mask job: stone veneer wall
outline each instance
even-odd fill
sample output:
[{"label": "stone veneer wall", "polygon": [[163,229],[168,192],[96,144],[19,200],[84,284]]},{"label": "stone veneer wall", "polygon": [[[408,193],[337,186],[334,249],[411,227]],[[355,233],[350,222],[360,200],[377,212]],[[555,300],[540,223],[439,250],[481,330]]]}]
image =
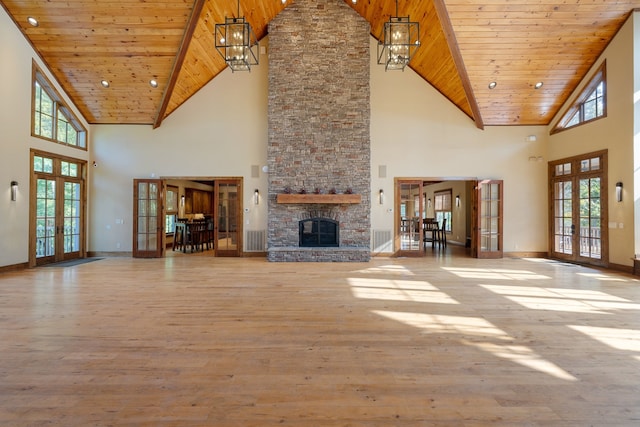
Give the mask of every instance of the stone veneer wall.
[{"label": "stone veneer wall", "polygon": [[[269,25],[269,80],[268,141],[269,193],[267,250],[269,261],[368,261],[370,257],[370,65],[370,28],[368,23],[341,0],[297,0],[285,8]],[[298,221],[309,216],[314,211],[325,212],[340,222],[340,248],[298,248]],[[353,205],[305,204],[276,204],[276,195],[284,192],[285,187],[296,193],[304,189],[310,194],[317,188],[326,194],[334,187],[339,194],[349,189],[362,196],[362,203]]]}]

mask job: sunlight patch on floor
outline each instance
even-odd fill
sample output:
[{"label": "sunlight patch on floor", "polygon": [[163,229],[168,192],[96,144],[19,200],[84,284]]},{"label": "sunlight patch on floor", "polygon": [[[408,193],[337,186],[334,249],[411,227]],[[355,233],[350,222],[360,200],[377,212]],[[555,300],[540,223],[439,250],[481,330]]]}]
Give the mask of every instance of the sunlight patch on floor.
[{"label": "sunlight patch on floor", "polygon": [[[458,334],[462,343],[489,353],[497,357],[502,358],[557,378],[569,381],[574,381],[577,379],[561,368],[537,354],[531,349],[525,346],[511,344],[515,339],[485,319],[479,318],[456,316],[435,315],[431,314],[374,310],[373,312],[379,315],[408,325],[422,330],[429,333]],[[487,342],[487,338],[493,340],[493,342]],[[500,341],[506,342],[500,345]]]},{"label": "sunlight patch on floor", "polygon": [[406,267],[401,265],[382,265],[384,266],[379,266],[363,269],[358,271],[358,273],[374,273],[379,274],[379,273],[408,276],[412,276],[416,274]]},{"label": "sunlight patch on floor", "polygon": [[632,282],[630,281],[636,282],[639,280],[635,279],[627,279],[620,276],[614,276],[601,273],[575,273],[579,276],[582,276],[599,280],[603,281],[616,282]]},{"label": "sunlight patch on floor", "polygon": [[[574,330],[582,333],[594,339],[615,349],[629,351],[640,352],[640,331],[632,329],[626,329],[573,325],[569,325],[570,328]],[[640,359],[640,355],[635,356]]]},{"label": "sunlight patch on floor", "polygon": [[494,285],[480,285],[480,286],[497,294],[502,295],[510,300],[530,309],[584,313],[592,313],[607,314],[613,310],[640,310],[640,305],[625,299],[599,291],[574,289],[530,287]]},{"label": "sunlight patch on floor", "polygon": [[358,298],[399,301],[408,301],[443,304],[459,304],[457,301],[431,284],[425,281],[394,280],[382,279],[350,278],[348,280],[352,290],[353,295]]},{"label": "sunlight patch on floor", "polygon": [[423,330],[430,333],[454,333],[473,337],[477,336],[503,340],[511,340],[511,338],[503,331],[486,320],[482,318],[428,314],[424,313],[403,312],[399,312],[379,310],[373,310],[374,313],[400,322]]},{"label": "sunlight patch on floor", "polygon": [[522,280],[545,279],[552,279],[548,276],[542,275],[531,271],[521,270],[495,269],[473,268],[459,268],[443,267],[443,270],[448,271],[460,277],[482,280]]},{"label": "sunlight patch on floor", "polygon": [[465,342],[466,344],[471,345],[490,353],[498,357],[509,360],[537,371],[545,373],[553,377],[569,381],[576,381],[577,379],[566,371],[549,361],[536,354],[533,350],[525,346],[515,345],[501,345],[493,343],[489,343]]}]

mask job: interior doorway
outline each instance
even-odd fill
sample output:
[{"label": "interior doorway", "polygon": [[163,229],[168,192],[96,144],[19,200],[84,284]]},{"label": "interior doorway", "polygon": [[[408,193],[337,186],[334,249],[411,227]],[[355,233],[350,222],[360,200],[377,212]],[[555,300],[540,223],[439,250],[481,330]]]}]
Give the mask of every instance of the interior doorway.
[{"label": "interior doorway", "polygon": [[[474,219],[473,196],[478,180],[471,177],[428,177],[424,178],[395,178],[394,202],[394,244],[396,256],[439,256],[450,253],[456,256],[470,256],[472,244],[477,240],[473,230]],[[437,222],[440,228],[444,223],[444,235],[447,245],[433,244],[431,231],[424,229],[427,221]]]},{"label": "interior doorway", "polygon": [[[242,256],[243,249],[242,194],[242,177],[163,177],[155,181],[161,194],[157,201],[157,219],[140,218],[141,212],[134,212],[134,256],[161,257],[166,255],[197,254],[212,256]],[[191,239],[191,232],[197,228],[191,225],[201,222],[206,223],[197,240]],[[135,206],[146,203],[149,207],[156,205],[139,200],[141,194],[136,194]],[[157,247],[149,244],[135,246],[140,239],[144,242],[158,242]],[[153,247],[155,252],[148,250],[144,253],[138,249]],[[148,209],[144,215],[150,215]]]}]

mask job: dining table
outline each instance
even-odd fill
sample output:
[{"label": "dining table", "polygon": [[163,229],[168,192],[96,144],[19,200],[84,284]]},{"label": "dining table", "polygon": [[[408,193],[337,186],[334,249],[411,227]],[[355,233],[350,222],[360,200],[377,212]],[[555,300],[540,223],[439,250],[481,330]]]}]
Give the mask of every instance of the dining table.
[{"label": "dining table", "polygon": [[193,221],[177,221],[175,224],[175,230],[173,244],[173,250],[180,250],[185,254],[187,250],[187,246],[189,246],[192,253],[199,250],[203,250],[204,246],[204,234],[207,229],[207,223],[203,220],[195,220]]}]

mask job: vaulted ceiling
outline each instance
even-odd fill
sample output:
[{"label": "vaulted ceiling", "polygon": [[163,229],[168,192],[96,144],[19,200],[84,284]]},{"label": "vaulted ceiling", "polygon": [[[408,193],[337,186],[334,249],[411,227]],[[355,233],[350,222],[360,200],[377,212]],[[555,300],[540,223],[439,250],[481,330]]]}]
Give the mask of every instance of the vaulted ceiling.
[{"label": "vaulted ceiling", "polygon": [[[473,120],[479,128],[491,125],[547,125],[605,48],[640,1],[570,0],[399,0],[397,16],[407,16],[420,23],[421,45],[410,64],[411,68]],[[54,1],[28,0],[0,0],[3,6],[47,65],[89,123],[153,124],[158,127],[166,117],[225,69],[226,65],[214,47],[213,33],[215,24],[237,15],[238,3],[234,0],[76,0]],[[240,16],[245,16],[260,40],[267,35],[269,22],[294,0],[239,0]],[[379,37],[385,21],[396,14],[396,0],[326,0],[318,1],[343,1],[370,23],[372,36]],[[34,27],[27,22],[29,17],[37,18],[39,25]],[[158,82],[157,89],[149,86],[152,79]],[[102,79],[110,82],[108,89],[101,85]],[[540,90],[534,87],[537,82],[544,83]],[[490,82],[496,82],[495,89],[489,89]]]}]

